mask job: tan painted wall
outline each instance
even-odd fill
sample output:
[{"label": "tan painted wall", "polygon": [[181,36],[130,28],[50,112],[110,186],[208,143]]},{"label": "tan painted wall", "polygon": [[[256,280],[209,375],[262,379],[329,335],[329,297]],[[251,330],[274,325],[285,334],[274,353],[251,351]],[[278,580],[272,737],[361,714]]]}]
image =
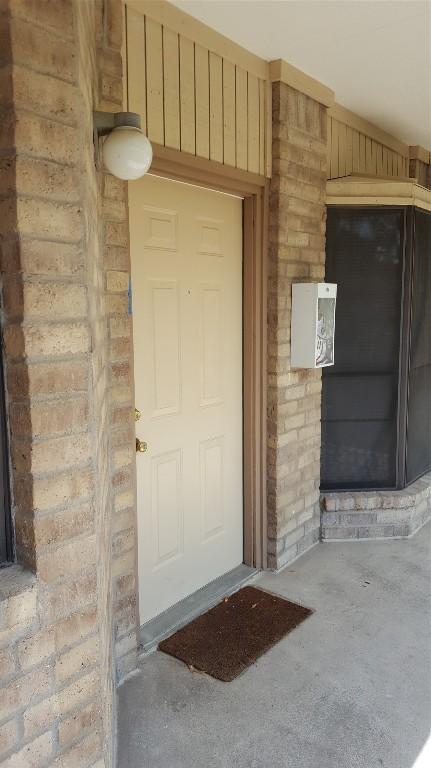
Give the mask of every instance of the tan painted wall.
[{"label": "tan painted wall", "polygon": [[269,174],[270,139],[268,121],[270,98],[267,64],[203,26],[164,3],[140,2],[129,0],[126,4],[128,83],[128,109],[141,114],[143,126],[152,142],[255,173]]},{"label": "tan painted wall", "polygon": [[353,173],[360,173],[370,175],[397,177],[408,177],[409,147],[348,110],[336,105],[328,110],[328,156],[327,161],[328,178],[335,178]]}]

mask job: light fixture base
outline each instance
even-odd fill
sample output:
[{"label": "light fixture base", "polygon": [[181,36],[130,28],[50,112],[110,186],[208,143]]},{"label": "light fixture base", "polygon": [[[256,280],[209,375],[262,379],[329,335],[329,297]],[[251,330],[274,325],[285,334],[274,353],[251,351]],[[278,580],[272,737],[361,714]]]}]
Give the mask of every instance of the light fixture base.
[{"label": "light fixture base", "polygon": [[114,128],[124,126],[141,129],[141,119],[139,113],[129,112],[120,112],[114,113],[108,112],[96,111],[93,114],[95,132],[97,131],[98,136],[108,135]]},{"label": "light fixture base", "polygon": [[101,170],[102,166],[100,147],[100,137],[108,135],[117,127],[131,127],[141,129],[141,118],[138,113],[130,112],[119,112],[115,113],[100,111],[93,111],[93,132],[95,155],[95,164],[97,170]]}]

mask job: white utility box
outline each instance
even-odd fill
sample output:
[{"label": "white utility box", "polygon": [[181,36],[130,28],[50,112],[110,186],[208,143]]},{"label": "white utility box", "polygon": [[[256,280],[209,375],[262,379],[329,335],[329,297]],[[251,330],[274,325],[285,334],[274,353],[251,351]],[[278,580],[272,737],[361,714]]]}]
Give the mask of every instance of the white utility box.
[{"label": "white utility box", "polygon": [[329,366],[334,364],[335,310],[336,305],[337,285],[328,283],[294,283],[292,287],[291,347],[291,366],[298,368],[317,368]]}]

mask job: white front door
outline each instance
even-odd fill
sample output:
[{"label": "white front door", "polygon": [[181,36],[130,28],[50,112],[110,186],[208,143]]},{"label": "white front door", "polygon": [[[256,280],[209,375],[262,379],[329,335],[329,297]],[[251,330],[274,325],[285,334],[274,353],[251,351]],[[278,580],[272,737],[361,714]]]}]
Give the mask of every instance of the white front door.
[{"label": "white front door", "polygon": [[135,377],[135,403],[142,415],[136,426],[136,435],[149,446],[145,453],[137,453],[137,484],[140,617],[141,625],[243,561],[242,383],[242,200],[228,195],[148,175],[129,186]]}]

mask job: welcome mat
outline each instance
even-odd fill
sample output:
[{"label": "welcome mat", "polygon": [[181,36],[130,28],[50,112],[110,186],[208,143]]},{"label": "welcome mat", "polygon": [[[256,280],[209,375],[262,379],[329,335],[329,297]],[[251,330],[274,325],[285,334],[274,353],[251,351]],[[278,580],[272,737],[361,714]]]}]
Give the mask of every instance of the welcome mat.
[{"label": "welcome mat", "polygon": [[231,681],[311,614],[311,610],[257,588],[249,586],[241,589],[193,621],[159,644],[160,650],[179,659],[192,668],[207,673],[213,677],[226,682]]}]

